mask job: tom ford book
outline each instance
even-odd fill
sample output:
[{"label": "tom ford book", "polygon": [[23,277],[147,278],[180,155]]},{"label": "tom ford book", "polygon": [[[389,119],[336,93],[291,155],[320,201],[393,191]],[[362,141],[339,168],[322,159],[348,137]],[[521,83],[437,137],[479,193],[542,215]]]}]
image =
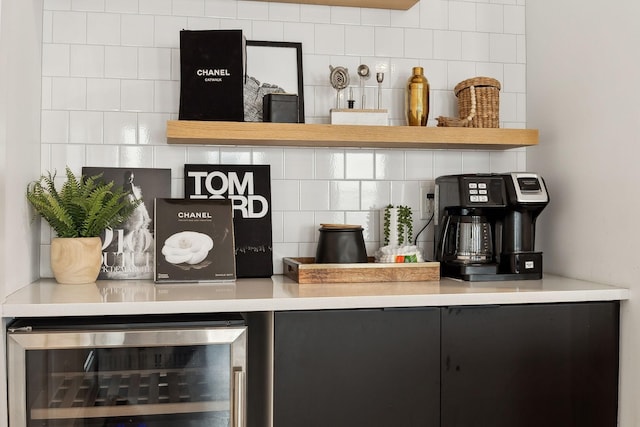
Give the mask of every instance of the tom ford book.
[{"label": "tom ford book", "polygon": [[102,173],[102,179],[107,182],[113,181],[115,185],[129,191],[129,197],[136,199],[142,199],[142,202],[130,217],[118,229],[107,229],[102,236],[103,248],[103,254],[102,265],[98,279],[153,279],[154,241],[154,226],[153,222],[154,208],[154,201],[155,197],[166,198],[171,197],[171,169],[147,168],[91,167],[82,167],[83,176],[94,176]]},{"label": "tom ford book", "polygon": [[185,198],[191,200],[228,200],[232,202],[235,239],[235,245],[237,277],[270,277],[273,273],[272,227],[270,165],[226,165],[204,164],[184,164]]},{"label": "tom ford book", "polygon": [[155,268],[154,281],[159,282],[225,282],[235,280],[234,232],[230,200],[206,200],[164,199],[156,198],[155,203]]}]

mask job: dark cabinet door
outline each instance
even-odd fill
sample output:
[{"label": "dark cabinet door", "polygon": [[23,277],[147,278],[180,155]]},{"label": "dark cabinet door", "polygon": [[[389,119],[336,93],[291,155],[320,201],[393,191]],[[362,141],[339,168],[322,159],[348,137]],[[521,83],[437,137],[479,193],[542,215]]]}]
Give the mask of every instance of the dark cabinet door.
[{"label": "dark cabinet door", "polygon": [[617,417],[619,306],[617,302],[526,305],[484,307],[455,307],[443,309],[442,324],[442,402],[441,425],[448,427],[515,427],[539,426],[552,427],[615,427]]},{"label": "dark cabinet door", "polygon": [[274,427],[280,427],[339,427],[440,426],[440,310],[436,308],[421,309],[349,310],[325,311],[279,312],[274,315]]}]

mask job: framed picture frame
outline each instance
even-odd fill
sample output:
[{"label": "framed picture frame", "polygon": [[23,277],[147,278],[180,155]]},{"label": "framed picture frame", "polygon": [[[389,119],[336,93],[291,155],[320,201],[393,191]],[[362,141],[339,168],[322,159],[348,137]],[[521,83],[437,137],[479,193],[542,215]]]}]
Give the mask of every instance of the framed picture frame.
[{"label": "framed picture frame", "polygon": [[282,88],[287,92],[298,96],[298,123],[304,123],[304,91],[302,57],[302,44],[298,42],[281,42],[246,40],[246,58],[247,56],[246,71],[247,75],[255,78],[262,83],[266,83],[276,85]]}]

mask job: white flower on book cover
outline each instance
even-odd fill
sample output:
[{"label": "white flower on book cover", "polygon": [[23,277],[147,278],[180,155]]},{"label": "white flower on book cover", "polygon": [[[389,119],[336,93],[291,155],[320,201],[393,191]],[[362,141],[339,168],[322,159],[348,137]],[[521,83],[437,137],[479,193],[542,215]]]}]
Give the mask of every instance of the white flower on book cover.
[{"label": "white flower on book cover", "polygon": [[203,233],[188,231],[182,231],[172,235],[165,240],[163,247],[161,251],[168,263],[175,264],[181,264],[185,263],[191,265],[199,264],[206,258],[210,250],[213,249],[214,243],[211,237]]}]

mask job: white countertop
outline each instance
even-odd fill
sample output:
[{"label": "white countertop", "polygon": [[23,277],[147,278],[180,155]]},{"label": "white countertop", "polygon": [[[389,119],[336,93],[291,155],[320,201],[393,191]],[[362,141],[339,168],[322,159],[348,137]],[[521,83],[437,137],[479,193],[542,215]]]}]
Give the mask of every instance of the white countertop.
[{"label": "white countertop", "polygon": [[351,283],[339,284],[299,284],[283,275],[264,279],[241,279],[234,283],[220,284],[155,284],[151,281],[99,281],[95,284],[83,285],[59,285],[52,279],[39,280],[8,296],[2,307],[3,317],[35,317],[135,314],[169,314],[178,313],[271,311],[395,307],[542,303],[623,300],[630,298],[628,289],[548,275],[541,280],[531,280],[496,282],[465,282],[444,278],[440,281],[424,282]]}]

